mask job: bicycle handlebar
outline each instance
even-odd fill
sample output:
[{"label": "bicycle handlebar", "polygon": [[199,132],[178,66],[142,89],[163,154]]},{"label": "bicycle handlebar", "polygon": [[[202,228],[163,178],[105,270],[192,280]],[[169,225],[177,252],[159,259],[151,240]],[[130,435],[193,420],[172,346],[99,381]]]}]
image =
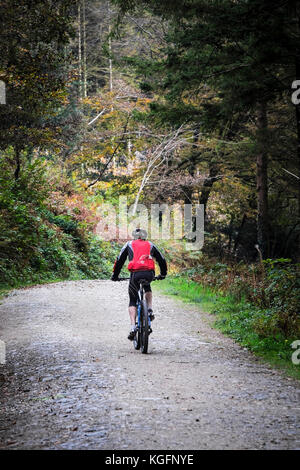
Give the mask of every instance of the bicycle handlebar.
[{"label": "bicycle handlebar", "polygon": [[[130,280],[130,278],[125,278],[125,277],[123,278],[119,278],[115,281],[121,281]],[[159,277],[160,276],[155,276],[153,279],[153,281],[160,280],[164,280]]]}]

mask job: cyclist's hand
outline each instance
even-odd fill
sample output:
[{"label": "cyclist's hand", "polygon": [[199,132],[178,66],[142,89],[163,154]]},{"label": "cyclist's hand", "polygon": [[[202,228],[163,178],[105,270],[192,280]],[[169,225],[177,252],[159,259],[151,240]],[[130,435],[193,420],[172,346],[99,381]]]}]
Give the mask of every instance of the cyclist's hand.
[{"label": "cyclist's hand", "polygon": [[166,278],[166,276],[159,275],[158,277],[157,275],[157,279],[159,280],[162,280]]},{"label": "cyclist's hand", "polygon": [[112,281],[118,281],[119,279],[117,278],[119,277],[114,275],[114,273],[111,278]]}]

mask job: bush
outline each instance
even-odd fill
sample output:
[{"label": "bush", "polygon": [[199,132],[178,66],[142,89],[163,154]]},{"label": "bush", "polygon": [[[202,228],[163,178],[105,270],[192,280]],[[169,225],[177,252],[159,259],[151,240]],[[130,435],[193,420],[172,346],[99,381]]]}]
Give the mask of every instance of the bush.
[{"label": "bush", "polygon": [[194,267],[183,271],[192,279],[226,296],[230,296],[234,303],[244,301],[250,303],[253,307],[257,307],[256,315],[252,319],[252,326],[256,332],[262,336],[268,336],[270,332],[288,337],[300,335],[300,264],[294,264],[288,259],[267,260],[262,263],[250,264],[238,263],[234,265],[229,265],[201,256],[197,264],[193,261]]},{"label": "bush", "polygon": [[[45,166],[39,161],[25,164],[19,179],[15,180],[9,164],[9,152],[3,156],[0,165],[0,272],[2,286],[17,286],[34,282],[42,282],[46,280],[76,278],[76,279],[103,278],[110,276],[114,260],[120,247],[115,243],[104,242],[90,232],[84,221],[80,219],[74,207],[71,215],[67,213],[68,209],[63,206],[63,194],[61,194],[60,205],[53,207],[51,196],[53,189],[48,186]],[[80,207],[80,213],[84,212],[84,208]],[[81,204],[83,198],[79,198]]]}]

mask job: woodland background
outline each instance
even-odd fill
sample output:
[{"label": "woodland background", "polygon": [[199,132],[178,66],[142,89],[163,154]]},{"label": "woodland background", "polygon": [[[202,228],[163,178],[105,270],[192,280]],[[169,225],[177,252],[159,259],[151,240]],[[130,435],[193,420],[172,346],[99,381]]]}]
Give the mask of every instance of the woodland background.
[{"label": "woodland background", "polygon": [[6,104],[0,105],[0,272],[2,289],[61,279],[109,278],[121,240],[101,241],[94,231],[98,222],[97,207],[106,201],[117,206],[119,195],[127,195],[129,204],[141,202],[150,208],[150,204],[199,203],[205,206],[205,242],[202,251],[185,251],[184,241],[161,242],[174,276],[165,289],[174,290],[210,289],[223,330],[259,351],[269,349],[277,356],[286,357],[285,340],[299,337],[300,280],[300,104],[292,104],[292,83],[300,78],[300,9],[297,1],[267,1],[142,0],[60,0],[56,1],[2,0],[0,7],[0,79],[6,84]]}]

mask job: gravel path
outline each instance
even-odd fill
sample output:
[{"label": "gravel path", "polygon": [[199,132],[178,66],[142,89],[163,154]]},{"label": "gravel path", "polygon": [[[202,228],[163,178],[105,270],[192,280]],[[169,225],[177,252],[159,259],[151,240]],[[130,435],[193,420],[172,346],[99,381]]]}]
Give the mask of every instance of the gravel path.
[{"label": "gravel path", "polygon": [[209,326],[208,316],[193,306],[156,294],[154,300],[155,318],[148,356],[136,351],[127,339],[129,323],[127,315],[127,284],[108,281],[72,281],[13,291],[0,305],[1,339],[6,342],[7,364],[0,367],[0,448],[5,449],[259,449],[300,449],[299,415],[300,409],[298,383],[269,368],[231,340]]}]

